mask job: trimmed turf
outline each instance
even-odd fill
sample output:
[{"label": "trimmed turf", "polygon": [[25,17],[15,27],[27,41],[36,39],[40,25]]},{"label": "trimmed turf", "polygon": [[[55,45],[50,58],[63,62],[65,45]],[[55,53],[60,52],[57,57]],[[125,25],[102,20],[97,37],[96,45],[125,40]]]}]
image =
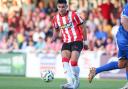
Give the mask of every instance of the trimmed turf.
[{"label": "trimmed turf", "polygon": [[[42,80],[38,78],[32,78],[16,77],[0,77],[0,89],[61,89],[60,86],[62,84],[65,82],[65,79],[55,79],[51,82],[47,83]],[[123,86],[126,82],[126,80],[108,79],[103,79],[97,80],[95,79],[90,85],[86,79],[81,79],[80,88],[78,89],[118,89]]]}]

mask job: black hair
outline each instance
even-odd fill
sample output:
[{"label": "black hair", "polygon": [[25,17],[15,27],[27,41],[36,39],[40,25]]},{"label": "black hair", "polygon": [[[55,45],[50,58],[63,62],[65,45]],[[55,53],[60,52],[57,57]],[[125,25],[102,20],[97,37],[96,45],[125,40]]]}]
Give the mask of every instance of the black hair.
[{"label": "black hair", "polygon": [[57,3],[60,4],[67,4],[67,1],[65,0],[58,0]]}]

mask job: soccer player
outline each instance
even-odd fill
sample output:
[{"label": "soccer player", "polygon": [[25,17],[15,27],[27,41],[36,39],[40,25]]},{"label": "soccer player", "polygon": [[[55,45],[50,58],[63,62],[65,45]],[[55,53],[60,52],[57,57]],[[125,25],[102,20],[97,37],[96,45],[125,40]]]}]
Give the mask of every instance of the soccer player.
[{"label": "soccer player", "polygon": [[67,83],[63,85],[62,86],[63,89],[77,89],[79,86],[79,74],[80,70],[78,66],[78,61],[80,54],[80,53],[84,46],[87,41],[86,42],[87,38],[86,35],[86,31],[83,24],[84,22],[80,17],[78,13],[74,11],[69,11],[68,8],[67,1],[65,0],[58,0],[57,3],[58,12],[57,15],[55,15],[52,21],[53,27],[55,28],[53,32],[53,39],[59,35],[60,32],[62,36],[63,43],[61,51],[62,60],[64,72],[65,76],[66,74]]},{"label": "soccer player", "polygon": [[[94,78],[96,74],[101,73],[99,72],[107,71],[115,69],[119,69],[128,67],[128,3],[127,3],[124,8],[122,12],[120,20],[121,24],[120,25],[116,36],[117,40],[118,50],[118,58],[119,58],[118,62],[111,62],[100,67],[96,68],[92,67],[91,69],[90,67],[90,72],[88,78],[89,82],[91,83],[93,78]],[[126,82],[126,85],[122,88],[120,89],[128,89],[128,85]]]}]

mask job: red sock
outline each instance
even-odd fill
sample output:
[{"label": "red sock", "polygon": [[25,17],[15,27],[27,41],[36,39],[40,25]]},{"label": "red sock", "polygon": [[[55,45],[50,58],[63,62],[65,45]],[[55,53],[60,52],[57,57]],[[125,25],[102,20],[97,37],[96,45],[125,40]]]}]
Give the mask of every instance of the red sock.
[{"label": "red sock", "polygon": [[70,59],[65,57],[63,57],[62,60],[62,62],[69,62]]},{"label": "red sock", "polygon": [[78,66],[78,62],[76,61],[71,61],[71,66]]}]

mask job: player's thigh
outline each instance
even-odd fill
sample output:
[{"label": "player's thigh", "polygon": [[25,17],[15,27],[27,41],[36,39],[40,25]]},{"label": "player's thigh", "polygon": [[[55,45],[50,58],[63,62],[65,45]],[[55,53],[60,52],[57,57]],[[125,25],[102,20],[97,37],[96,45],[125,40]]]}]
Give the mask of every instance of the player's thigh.
[{"label": "player's thigh", "polygon": [[80,55],[80,53],[83,48],[83,42],[79,41],[75,41],[77,42],[73,42],[72,45],[71,51],[72,50],[71,56],[71,60],[78,61],[78,59]]},{"label": "player's thigh", "polygon": [[127,58],[120,58],[118,62],[118,67],[121,68],[125,68],[127,66],[127,62],[128,62],[126,59]]},{"label": "player's thigh", "polygon": [[63,57],[70,58],[71,56],[71,43],[64,43],[62,46],[61,53],[62,59]]},{"label": "player's thigh", "polygon": [[62,50],[61,54],[62,58],[69,58],[70,60],[71,56],[71,51],[67,50]]}]

